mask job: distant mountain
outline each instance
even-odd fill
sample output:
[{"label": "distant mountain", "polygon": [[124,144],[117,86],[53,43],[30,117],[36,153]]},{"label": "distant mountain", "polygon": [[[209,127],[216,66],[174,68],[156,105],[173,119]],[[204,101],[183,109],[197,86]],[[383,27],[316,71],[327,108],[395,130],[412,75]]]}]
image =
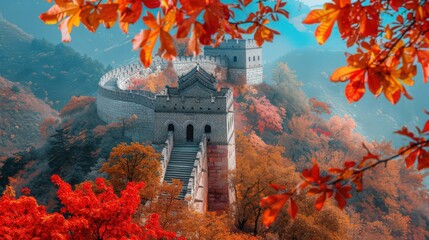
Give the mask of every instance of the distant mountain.
[{"label": "distant mountain", "polygon": [[[121,32],[117,24],[111,29],[107,30],[101,25],[95,34],[90,32],[82,25],[73,29],[71,42],[65,44],[78,52],[99,61],[104,64],[114,66],[122,65],[128,62],[132,59],[138,59],[138,51],[132,51],[131,39],[144,27],[140,20],[135,26],[130,26],[129,34],[125,34]],[[48,40],[50,43],[57,44],[61,43],[61,34],[56,25],[46,25],[39,19],[39,15],[49,9],[53,4],[49,3],[45,0],[16,0],[12,1],[0,1],[0,15],[12,22],[28,33],[36,38],[42,38]]]},{"label": "distant mountain", "polygon": [[4,77],[12,81],[19,82],[29,87],[37,97],[51,103],[54,108],[61,109],[69,100],[71,96],[78,95],[94,95],[97,89],[97,84],[99,79],[106,69],[102,64],[86,56],[81,55],[72,49],[61,44],[54,45],[44,40],[34,39],[23,31],[0,16],[0,76]]},{"label": "distant mountain", "polygon": [[52,119],[55,121],[58,117],[58,112],[54,110],[48,105],[41,100],[35,97],[29,89],[18,83],[14,83],[3,78],[0,78],[0,157],[10,156],[13,153],[19,151],[24,151],[30,148],[30,146],[39,147],[43,144],[39,128],[44,119]]},{"label": "distant mountain", "polygon": [[[422,83],[422,77],[420,72],[416,78],[416,84],[408,89],[415,100],[410,100],[403,98],[397,105],[393,105],[384,99],[384,95],[376,99],[368,91],[362,100],[356,103],[350,104],[345,97],[344,90],[345,84],[337,84],[329,81],[329,77],[335,69],[346,64],[345,57],[343,52],[324,51],[307,49],[308,50],[293,51],[278,59],[278,62],[286,62],[296,73],[298,79],[304,83],[303,89],[307,96],[317,98],[328,103],[332,106],[333,114],[342,116],[346,114],[352,116],[358,124],[357,128],[361,134],[371,139],[378,140],[389,140],[393,139],[395,144],[402,144],[407,142],[403,138],[397,137],[392,133],[405,125],[412,129],[416,126],[421,126],[429,117],[423,113],[423,109],[429,109],[429,105],[427,101],[429,90],[429,85]],[[270,79],[270,72],[275,63],[268,65],[264,66],[264,74],[266,74],[266,79]]]}]

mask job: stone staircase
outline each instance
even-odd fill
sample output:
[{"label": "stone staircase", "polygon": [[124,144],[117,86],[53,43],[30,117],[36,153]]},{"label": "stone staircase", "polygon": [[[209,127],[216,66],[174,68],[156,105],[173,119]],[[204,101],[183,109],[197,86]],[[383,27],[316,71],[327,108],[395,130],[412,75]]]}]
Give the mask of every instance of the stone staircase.
[{"label": "stone staircase", "polygon": [[171,183],[173,179],[178,179],[182,182],[183,186],[182,190],[178,198],[183,200],[188,192],[187,186],[188,188],[189,179],[192,178],[191,175],[199,148],[198,145],[189,143],[184,143],[180,144],[174,144],[165,174],[164,181]]}]

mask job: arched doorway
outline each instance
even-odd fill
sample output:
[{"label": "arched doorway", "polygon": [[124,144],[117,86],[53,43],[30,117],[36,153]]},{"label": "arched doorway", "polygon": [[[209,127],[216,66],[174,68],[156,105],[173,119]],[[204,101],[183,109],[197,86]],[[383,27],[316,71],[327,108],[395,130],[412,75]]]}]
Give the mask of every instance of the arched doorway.
[{"label": "arched doorway", "polygon": [[204,129],[204,132],[208,134],[209,133],[211,133],[211,126],[210,125],[206,125]]},{"label": "arched doorway", "polygon": [[169,124],[168,127],[168,131],[170,131],[174,132],[174,125],[173,124]]},{"label": "arched doorway", "polygon": [[189,124],[187,127],[186,134],[186,141],[189,142],[193,142],[194,140],[194,129],[193,125]]}]

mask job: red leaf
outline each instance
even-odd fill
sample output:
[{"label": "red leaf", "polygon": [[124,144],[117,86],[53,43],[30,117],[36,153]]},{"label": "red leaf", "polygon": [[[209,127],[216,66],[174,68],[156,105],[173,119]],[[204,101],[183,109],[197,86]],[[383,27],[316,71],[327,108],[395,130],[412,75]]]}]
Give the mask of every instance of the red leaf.
[{"label": "red leaf", "polygon": [[419,156],[420,150],[418,149],[412,152],[405,158],[406,164],[407,169],[411,168],[414,164],[416,160],[417,156]]},{"label": "red leaf", "polygon": [[160,7],[160,1],[158,0],[143,0],[144,5],[148,8],[152,9]]},{"label": "red leaf", "polygon": [[337,201],[338,207],[342,210],[344,209],[346,205],[346,201],[342,195],[337,192],[335,194],[335,200]]},{"label": "red leaf", "polygon": [[328,171],[334,174],[339,174],[345,171],[343,169],[335,168],[329,168]]},{"label": "red leaf", "polygon": [[419,139],[414,136],[414,133],[410,132],[407,127],[403,126],[405,127],[402,127],[402,129],[394,132],[394,133],[408,137],[414,140],[414,141],[418,141]]},{"label": "red leaf", "polygon": [[362,172],[360,173],[355,175],[354,179],[352,181],[356,186],[356,190],[359,191],[361,191],[363,188],[363,174]]},{"label": "red leaf", "polygon": [[340,186],[342,185],[338,183],[334,185],[337,190],[335,194],[335,198],[337,202],[338,206],[341,210],[345,208],[346,204],[346,199],[351,198],[351,194],[349,193],[352,189],[351,186],[348,185],[344,186]]},{"label": "red leaf", "polygon": [[398,11],[398,8],[402,6],[401,5],[405,2],[402,0],[390,0],[389,3],[389,4],[393,10]]},{"label": "red leaf", "polygon": [[423,131],[423,133],[425,133],[429,131],[429,121],[427,121],[424,126]]},{"label": "red leaf", "polygon": [[290,202],[288,211],[290,216],[291,216],[292,219],[295,219],[295,217],[298,211],[298,207],[295,202],[292,198],[290,198]]},{"label": "red leaf", "polygon": [[344,161],[344,165],[346,168],[350,168],[355,166],[357,164],[355,162],[351,161],[346,161],[345,163]]},{"label": "red leaf", "polygon": [[322,190],[318,188],[311,188],[307,193],[308,196],[312,196],[318,194],[322,192]]},{"label": "red leaf", "polygon": [[285,190],[286,188],[287,187],[275,184],[269,184],[271,187],[277,191],[281,190]]},{"label": "red leaf", "polygon": [[315,204],[315,208],[319,211],[322,209],[326,200],[326,192],[322,192],[324,193],[318,197]]},{"label": "red leaf", "polygon": [[429,152],[423,151],[425,150],[419,150],[421,151],[419,156],[418,159],[418,164],[417,168],[419,171],[426,168],[429,168]]}]

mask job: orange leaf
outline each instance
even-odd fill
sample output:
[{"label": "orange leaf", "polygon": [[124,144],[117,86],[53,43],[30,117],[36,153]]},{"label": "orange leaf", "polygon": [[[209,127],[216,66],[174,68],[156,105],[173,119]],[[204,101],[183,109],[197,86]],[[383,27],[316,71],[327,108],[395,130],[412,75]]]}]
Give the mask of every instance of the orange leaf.
[{"label": "orange leaf", "polygon": [[290,194],[273,194],[275,195],[268,196],[263,198],[260,203],[261,207],[266,207],[268,208],[264,211],[262,219],[264,226],[268,227],[269,226],[273,223],[280,210],[282,209],[285,203],[286,203],[290,196]]},{"label": "orange leaf", "polygon": [[254,35],[255,42],[256,42],[258,46],[261,46],[264,42],[265,41],[271,42],[273,39],[275,34],[277,35],[280,33],[263,25],[259,25],[259,26],[256,30],[255,34]]},{"label": "orange leaf", "polygon": [[303,21],[304,24],[309,24],[320,23],[320,25],[316,28],[315,35],[317,42],[322,45],[329,37],[332,31],[333,26],[338,17],[340,11],[340,7],[335,4],[327,3],[323,5],[323,10],[319,9],[313,10],[309,13]]},{"label": "orange leaf", "polygon": [[160,47],[160,51],[162,54],[161,56],[165,59],[169,61],[171,61],[175,59],[177,54],[176,53],[176,48],[175,48],[173,43],[173,39],[168,32],[166,32],[163,30],[161,30],[160,35],[160,41],[161,45]]},{"label": "orange leaf", "polygon": [[352,79],[350,81],[347,85],[345,89],[345,93],[347,98],[350,102],[355,102],[360,100],[364,94],[365,92],[365,87],[364,82],[365,84],[364,75],[364,71],[361,71]]},{"label": "orange leaf", "polygon": [[389,40],[393,39],[392,38],[392,34],[393,35],[392,31],[389,25],[390,24],[387,24],[385,30],[385,38]]},{"label": "orange leaf", "polygon": [[353,75],[359,74],[359,73],[364,71],[364,69],[357,68],[349,66],[342,66],[344,67],[337,68],[332,74],[330,78],[331,81],[336,82],[340,81],[343,82],[347,80]]},{"label": "orange leaf", "polygon": [[417,54],[418,60],[420,63],[422,67],[424,78],[424,82],[426,83],[428,82],[429,72],[429,50],[420,50],[416,52],[418,53]]},{"label": "orange leaf", "polygon": [[190,52],[192,52],[195,57],[201,53],[201,45],[199,41],[200,36],[205,33],[205,31],[202,24],[198,22],[195,22],[190,40],[188,44],[188,48]]},{"label": "orange leaf", "polygon": [[372,93],[377,97],[381,92],[383,88],[382,87],[381,83],[383,80],[383,76],[378,73],[371,70],[368,71],[368,76],[367,81],[368,87],[371,92]]}]

